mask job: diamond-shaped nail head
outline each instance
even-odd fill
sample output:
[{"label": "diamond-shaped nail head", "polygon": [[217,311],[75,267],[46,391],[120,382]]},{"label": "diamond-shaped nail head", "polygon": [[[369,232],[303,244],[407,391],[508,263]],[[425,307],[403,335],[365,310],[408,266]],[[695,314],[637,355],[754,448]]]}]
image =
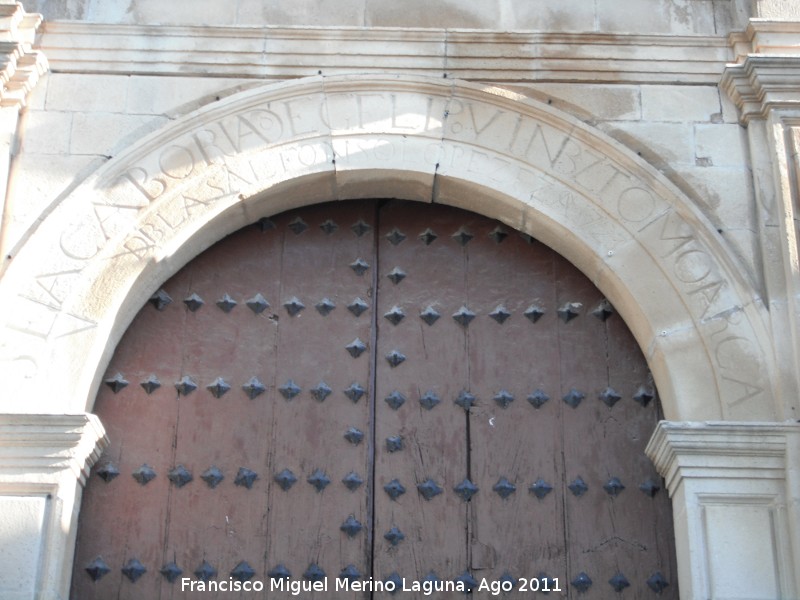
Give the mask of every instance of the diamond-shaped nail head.
[{"label": "diamond-shaped nail head", "polygon": [[133,478],[141,485],[145,485],[156,477],[156,473],[153,468],[146,464],[144,464],[141,466],[132,473]]},{"label": "diamond-shaped nail head", "polygon": [[325,473],[320,469],[316,469],[307,479],[308,483],[312,485],[317,491],[317,492],[321,492],[329,485],[331,481]]},{"label": "diamond-shaped nail head", "polygon": [[545,314],[545,310],[541,306],[537,305],[532,305],[524,312],[524,316],[533,323],[535,323]]},{"label": "diamond-shaped nail head", "polygon": [[226,383],[222,377],[219,377],[206,387],[215,398],[221,398],[225,394],[231,389],[230,385]]},{"label": "diamond-shaped nail head", "polygon": [[385,584],[385,588],[392,596],[402,589],[403,583],[403,579],[396,571],[392,573],[384,580]]},{"label": "diamond-shaped nail head", "polygon": [[655,393],[653,389],[649,386],[642,385],[638,389],[636,393],[632,398],[643,407],[646,407],[655,397]]},{"label": "diamond-shaped nail head", "polygon": [[420,317],[428,326],[432,326],[441,316],[432,306],[429,306],[420,313]]},{"label": "diamond-shaped nail head", "polygon": [[396,326],[404,319],[405,315],[401,308],[398,306],[394,306],[390,311],[384,314],[384,318],[385,318],[391,323]]},{"label": "diamond-shaped nail head", "polygon": [[493,491],[495,491],[501,498],[505,499],[509,497],[510,495],[516,491],[516,486],[510,482],[507,478],[503,477],[498,480],[498,481],[493,487]]},{"label": "diamond-shaped nail head", "polygon": [[392,527],[391,529],[384,534],[384,538],[389,541],[392,546],[395,546],[405,539],[405,535],[401,530],[396,527]]},{"label": "diamond-shaped nail head", "polygon": [[423,581],[432,583],[433,584],[439,583],[443,580],[438,576],[434,570],[432,570],[428,572],[428,573],[423,579]]},{"label": "diamond-shaped nail head", "polygon": [[612,306],[608,301],[604,299],[599,304],[592,312],[592,315],[604,322],[611,316],[614,314],[614,310]]},{"label": "diamond-shaped nail head", "polygon": [[491,239],[497,243],[501,243],[508,237],[508,233],[505,229],[498,225],[488,234]]},{"label": "diamond-shaped nail head", "polygon": [[646,582],[648,586],[651,590],[660,595],[663,591],[669,584],[664,577],[660,572],[656,572],[651,575]]},{"label": "diamond-shaped nail head", "polygon": [[195,576],[200,580],[206,582],[216,577],[217,575],[217,570],[209,563],[205,559],[201,564],[194,572]]},{"label": "diamond-shaped nail head", "polygon": [[91,579],[96,582],[111,571],[111,570],[105,562],[99,555],[94,560],[89,563],[85,568]]},{"label": "diamond-shaped nail head", "polygon": [[293,317],[300,313],[306,306],[295,296],[284,302],[284,306],[287,311],[289,315]]},{"label": "diamond-shaped nail head", "polygon": [[224,479],[224,475],[218,467],[213,466],[202,473],[200,477],[205,481],[209,488],[213,489]]},{"label": "diamond-shaped nail head", "polygon": [[354,427],[350,427],[345,433],[344,436],[347,441],[354,445],[359,445],[363,441],[364,437],[364,433],[360,430]]},{"label": "diamond-shaped nail head", "polygon": [[252,377],[247,383],[242,386],[242,388],[248,397],[248,398],[252,400],[266,391],[266,386],[256,377]]},{"label": "diamond-shaped nail head", "polygon": [[222,311],[226,313],[230,313],[237,304],[237,303],[231,296],[226,293],[223,297],[217,300],[216,304]]},{"label": "diamond-shaped nail head", "polygon": [[355,233],[357,237],[361,237],[372,228],[372,227],[361,219],[351,226],[351,230]]},{"label": "diamond-shaped nail head", "polygon": [[599,396],[600,400],[604,402],[607,406],[612,407],[620,400],[621,400],[621,396],[611,387],[607,387]]},{"label": "diamond-shaped nail head", "polygon": [[270,306],[269,302],[265,299],[263,295],[258,292],[256,295],[246,301],[246,304],[254,314],[260,314]]},{"label": "diamond-shaped nail head", "polygon": [[502,390],[496,394],[493,399],[500,407],[504,409],[508,407],[514,400],[514,396],[506,390]]},{"label": "diamond-shaped nail head", "polygon": [[630,584],[624,574],[617,572],[609,581],[609,583],[613,589],[617,592],[622,592],[626,588],[630,586]]},{"label": "diamond-shaped nail head", "polygon": [[386,439],[386,443],[387,451],[390,453],[401,451],[403,448],[403,438],[400,436],[392,436]]},{"label": "diamond-shaped nail head", "polygon": [[304,577],[308,580],[314,582],[323,581],[326,576],[324,570],[316,564],[312,563],[304,573]]},{"label": "diamond-shaped nail head", "polygon": [[407,275],[403,270],[398,267],[394,267],[386,276],[396,285],[402,281]]},{"label": "diamond-shaped nail head", "polygon": [[234,482],[236,486],[244,487],[248,489],[252,489],[253,484],[258,477],[257,473],[247,468],[240,467],[238,471]]},{"label": "diamond-shaped nail head", "polygon": [[615,497],[619,495],[625,488],[621,481],[616,477],[611,477],[603,486],[603,488],[609,496]]},{"label": "diamond-shaped nail head", "polygon": [[538,409],[542,407],[550,398],[543,390],[537,388],[532,394],[528,396],[528,401],[534,408]]},{"label": "diamond-shaped nail head", "polygon": [[560,307],[557,311],[557,313],[564,323],[567,323],[579,316],[583,306],[581,303],[575,302],[566,303]]},{"label": "diamond-shaped nail head", "polygon": [[439,237],[432,229],[428,228],[417,236],[422,240],[425,245],[429,245]]},{"label": "diamond-shaped nail head", "polygon": [[384,400],[393,410],[397,410],[405,403],[406,399],[399,391],[395,390],[387,396]]},{"label": "diamond-shaped nail head", "polygon": [[386,238],[391,244],[396,246],[405,240],[407,236],[401,232],[398,228],[393,228],[386,236]]},{"label": "diamond-shaped nail head", "polygon": [[129,383],[124,377],[121,373],[117,373],[114,377],[105,380],[104,382],[115,394],[117,393],[129,385]]},{"label": "diamond-shaped nail head", "polygon": [[329,219],[320,224],[320,229],[325,233],[329,235],[333,233],[338,229],[338,225],[331,219]]},{"label": "diamond-shaped nail head", "polygon": [[386,355],[386,359],[391,368],[395,368],[401,364],[406,360],[406,356],[397,350],[393,350]]},{"label": "diamond-shaped nail head", "polygon": [[420,399],[420,403],[425,409],[430,410],[432,409],[441,402],[440,398],[432,391],[427,391]]},{"label": "diamond-shaped nail head", "polygon": [[288,491],[297,481],[297,478],[292,471],[288,469],[284,469],[279,473],[274,476],[274,479],[284,491]]},{"label": "diamond-shaped nail head", "polygon": [[111,482],[114,479],[119,476],[120,472],[116,466],[109,462],[110,463],[106,463],[97,469],[96,474],[107,483]]},{"label": "diamond-shaped nail head", "polygon": [[368,270],[370,265],[362,258],[359,258],[349,265],[352,270],[359,276],[363,276],[364,273]]},{"label": "diamond-shaped nail head", "polygon": [[568,487],[575,497],[579,497],[583,495],[587,490],[588,492],[588,487],[580,475],[568,485]]},{"label": "diamond-shaped nail head", "polygon": [[308,227],[307,223],[301,218],[297,217],[288,224],[289,229],[295,234],[298,235],[305,231]]},{"label": "diamond-shaped nail head", "polygon": [[335,309],[336,305],[333,301],[326,297],[316,304],[315,306],[317,310],[322,316],[326,316]]},{"label": "diamond-shaped nail head", "polygon": [[468,479],[464,479],[461,483],[454,487],[454,490],[461,499],[465,501],[469,501],[473,495],[479,491],[478,487]]},{"label": "diamond-shaped nail head", "polygon": [[340,527],[341,530],[347,534],[351,538],[355,537],[363,528],[362,524],[351,514]]},{"label": "diamond-shaped nail head", "polygon": [[161,566],[163,567],[159,571],[169,583],[173,583],[183,574],[183,570],[173,561]]},{"label": "diamond-shaped nail head", "polygon": [[551,485],[541,478],[540,478],[530,486],[529,490],[540,500],[546,497],[553,489]]},{"label": "diamond-shaped nail head", "polygon": [[230,572],[230,576],[239,581],[243,582],[250,579],[255,576],[255,571],[246,561],[242,561],[237,564],[235,568]]},{"label": "diamond-shaped nail head", "polygon": [[348,310],[354,315],[358,317],[362,314],[367,310],[368,310],[369,306],[364,300],[360,298],[356,298],[347,306]]},{"label": "diamond-shaped nail head", "polygon": [[266,217],[261,217],[256,224],[261,233],[277,229],[275,223],[270,219]]},{"label": "diamond-shaped nail head", "polygon": [[499,324],[503,324],[512,314],[503,306],[499,305],[488,315]]},{"label": "diamond-shaped nail head", "polygon": [[396,501],[398,497],[399,497],[407,491],[402,484],[396,479],[394,479],[384,486],[384,490],[391,499]]},{"label": "diamond-shaped nail head", "polygon": [[286,400],[290,400],[297,396],[301,392],[301,388],[290,378],[286,383],[278,388],[280,393]]},{"label": "diamond-shaped nail head", "polygon": [[154,295],[150,297],[149,301],[157,310],[162,311],[172,302],[172,299],[167,292],[163,289],[159,289]]},{"label": "diamond-shaped nail head", "polygon": [[585,397],[584,393],[573,388],[563,397],[563,401],[568,405],[573,408],[577,408],[582,401]]},{"label": "diamond-shaped nail head", "polygon": [[281,563],[271,570],[267,574],[270,579],[274,581],[278,581],[282,579],[287,579],[291,578],[291,572]]},{"label": "diamond-shaped nail head", "polygon": [[474,588],[478,586],[478,582],[476,580],[469,571],[465,571],[464,573],[455,578],[455,583],[462,583],[464,587],[467,592],[471,592]]},{"label": "diamond-shaped nail head", "polygon": [[130,581],[135,583],[141,576],[145,574],[147,570],[138,559],[132,558],[122,567],[121,571]]},{"label": "diamond-shaped nail head", "polygon": [[351,564],[341,571],[337,579],[346,580],[351,585],[356,581],[360,579],[361,575],[357,568]]},{"label": "diamond-shaped nail head", "polygon": [[184,396],[188,395],[197,389],[197,384],[188,376],[183,376],[179,381],[175,383],[175,387],[179,394]]},{"label": "diamond-shaped nail head", "polygon": [[342,482],[348,490],[353,491],[357,489],[363,484],[363,480],[358,474],[354,472],[349,472],[342,480]]},{"label": "diamond-shaped nail head", "polygon": [[168,472],[168,478],[177,488],[181,488],[192,481],[193,477],[190,471],[189,471],[181,464],[180,464]]},{"label": "diamond-shaped nail head", "polygon": [[585,572],[581,572],[579,575],[574,578],[571,582],[572,586],[576,588],[579,592],[584,593],[590,588],[593,582],[589,576]]},{"label": "diamond-shaped nail head", "polygon": [[463,408],[463,409],[468,411],[476,402],[476,397],[467,391],[463,389],[456,398],[455,403]]},{"label": "diamond-shaped nail head", "polygon": [[417,485],[418,490],[425,500],[429,501],[436,496],[442,493],[443,489],[432,479],[429,478],[425,481]]},{"label": "diamond-shaped nail head", "polygon": [[354,358],[358,358],[368,347],[357,337],[355,340],[346,346],[348,353]]},{"label": "diamond-shaped nail head", "polygon": [[513,577],[509,571],[506,571],[501,575],[500,580],[501,582],[510,584],[512,588],[516,587],[518,580],[514,577]]},{"label": "diamond-shaped nail head", "polygon": [[315,400],[322,402],[334,391],[323,381],[313,388],[310,391]]},{"label": "diamond-shaped nail head", "polygon": [[649,478],[638,487],[643,493],[652,498],[661,490],[660,485],[651,478]]},{"label": "diamond-shaped nail head", "polygon": [[451,237],[462,246],[466,246],[474,236],[464,227],[462,227],[451,236]]},{"label": "diamond-shaped nail head", "polygon": [[191,312],[195,312],[201,308],[204,304],[203,300],[197,293],[193,293],[183,300],[184,303]]},{"label": "diamond-shaped nail head", "polygon": [[366,390],[359,384],[354,382],[348,388],[344,390],[344,394],[353,402],[356,403],[366,394]]},{"label": "diamond-shaped nail head", "polygon": [[462,306],[457,312],[452,315],[453,319],[462,326],[467,327],[476,315],[465,306]]},{"label": "diamond-shaped nail head", "polygon": [[140,383],[140,385],[145,391],[149,396],[152,392],[161,387],[161,383],[155,374],[151,374],[148,378]]}]

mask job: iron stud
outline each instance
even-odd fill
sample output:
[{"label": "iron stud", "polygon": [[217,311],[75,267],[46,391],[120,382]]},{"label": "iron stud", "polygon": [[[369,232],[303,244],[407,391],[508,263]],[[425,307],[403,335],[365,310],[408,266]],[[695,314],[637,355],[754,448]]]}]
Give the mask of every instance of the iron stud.
[{"label": "iron stud", "polygon": [[406,360],[406,356],[397,350],[393,350],[386,355],[386,359],[390,367],[394,368],[400,365]]},{"label": "iron stud", "polygon": [[601,401],[609,407],[613,407],[620,399],[621,401],[621,397],[612,387],[607,387],[604,391],[600,393],[599,397]]},{"label": "iron stud", "polygon": [[195,576],[202,581],[208,581],[216,577],[218,573],[216,569],[204,559],[201,564],[194,572]]},{"label": "iron stud", "polygon": [[329,485],[331,481],[327,475],[320,469],[316,469],[307,479],[308,483],[312,485],[317,491],[317,492],[321,492]]},{"label": "iron stud", "polygon": [[303,576],[310,581],[314,582],[323,581],[326,576],[324,570],[315,563],[311,563],[307,569],[304,573]]},{"label": "iron stud", "polygon": [[152,392],[161,387],[161,383],[155,374],[151,374],[148,378],[140,383],[140,385],[145,391],[149,396]]},{"label": "iron stud", "polygon": [[242,388],[248,397],[248,398],[252,400],[266,391],[266,386],[256,377],[252,377],[247,383],[242,386]]},{"label": "iron stud", "polygon": [[368,310],[369,306],[364,300],[360,298],[356,298],[347,306],[348,310],[355,316],[358,317],[362,314],[367,310]]},{"label": "iron stud", "polygon": [[111,571],[111,570],[101,557],[99,555],[84,568],[93,581],[97,581]]},{"label": "iron stud", "polygon": [[289,315],[293,317],[300,313],[306,306],[296,297],[292,297],[283,304],[287,311]]},{"label": "iron stud", "polygon": [[429,478],[425,481],[417,485],[417,489],[426,501],[429,501],[436,496],[442,493],[443,489],[432,479]]},{"label": "iron stud", "polygon": [[584,572],[582,572],[571,581],[572,586],[576,588],[580,593],[585,593],[591,586],[593,582],[589,576]]},{"label": "iron stud", "polygon": [[441,316],[432,306],[429,306],[420,313],[420,317],[428,326],[432,326]]},{"label": "iron stud", "polygon": [[539,478],[530,486],[529,491],[535,495],[540,500],[546,497],[553,489],[551,485],[541,478]]},{"label": "iron stud", "polygon": [[222,377],[218,377],[210,384],[206,387],[215,398],[220,398],[230,390],[231,386],[227,383],[226,383]]},{"label": "iron stud", "polygon": [[503,242],[508,236],[508,232],[505,229],[498,225],[488,234],[490,238],[494,241],[499,244]]},{"label": "iron stud", "polygon": [[596,308],[592,311],[592,315],[599,319],[601,321],[605,322],[608,318],[614,314],[614,310],[611,304],[605,299],[603,299]]},{"label": "iron stud", "polygon": [[428,572],[428,573],[423,579],[423,581],[432,583],[433,584],[441,583],[442,580],[438,576],[434,570],[432,570]]},{"label": "iron stud", "polygon": [[387,275],[387,276],[395,285],[404,279],[407,275],[403,270],[398,267],[394,267]]},{"label": "iron stud", "polygon": [[[402,589],[403,581],[399,574],[395,571],[390,574],[385,580],[385,584],[391,583],[392,585],[390,593],[392,596]],[[387,584],[387,591],[389,587]]]},{"label": "iron stud", "polygon": [[103,382],[116,394],[123,389],[129,385],[129,382],[125,379],[121,373],[118,373],[112,378],[107,379]]},{"label": "iron stud", "polygon": [[184,303],[191,312],[195,312],[201,308],[204,304],[203,300],[197,293],[193,293],[183,300]]},{"label": "iron stud", "polygon": [[251,310],[254,314],[260,314],[266,310],[270,306],[269,302],[265,299],[263,295],[258,292],[256,295],[246,301],[246,304]]},{"label": "iron stud", "polygon": [[501,575],[500,580],[501,582],[506,583],[506,582],[510,584],[512,589],[517,587],[518,580],[512,576],[508,570],[507,570]]},{"label": "iron stud", "polygon": [[360,430],[354,427],[351,427],[345,432],[344,436],[346,440],[354,445],[358,445],[362,442],[364,437],[364,433]]},{"label": "iron stud", "polygon": [[395,390],[387,396],[384,400],[393,410],[397,410],[405,403],[406,399],[399,391]]},{"label": "iron stud", "polygon": [[183,574],[183,570],[173,561],[162,566],[159,572],[160,572],[169,583],[173,583]]},{"label": "iron stud", "polygon": [[572,408],[577,408],[582,401],[585,397],[584,393],[573,388],[563,397],[563,401]]},{"label": "iron stud", "polygon": [[344,532],[351,538],[355,537],[363,528],[362,524],[351,514],[339,528]]},{"label": "iron stud", "polygon": [[523,313],[526,318],[533,323],[535,323],[545,314],[545,310],[541,307],[537,305],[532,305]]},{"label": "iron stud", "polygon": [[572,492],[575,497],[581,497],[587,490],[588,492],[588,487],[580,475],[568,485],[568,489]]},{"label": "iron stud", "polygon": [[455,578],[454,582],[463,584],[464,588],[467,593],[470,593],[474,588],[478,586],[478,582],[476,580],[468,570],[465,570],[464,573]]},{"label": "iron stud", "polygon": [[213,466],[202,473],[200,477],[205,481],[209,488],[213,489],[224,479],[224,475],[218,467]]},{"label": "iron stud", "polygon": [[621,572],[617,572],[608,582],[614,590],[618,593],[622,592],[626,588],[630,586],[630,583],[624,575]]},{"label": "iron stud", "polygon": [[609,496],[615,497],[619,495],[625,488],[619,478],[615,477],[611,477],[603,486],[603,488]]},{"label": "iron stud", "polygon": [[366,390],[361,386],[357,383],[353,382],[344,392],[344,393],[352,402],[356,403],[366,394]]},{"label": "iron stud", "polygon": [[389,541],[392,546],[395,546],[405,539],[403,532],[396,527],[392,527],[391,529],[384,534],[384,538]]},{"label": "iron stud", "polygon": [[652,498],[661,490],[660,485],[651,478],[649,478],[639,486],[639,489],[648,496]]},{"label": "iron stud", "polygon": [[257,473],[247,468],[240,467],[237,473],[237,475],[234,481],[235,485],[251,489],[255,481],[258,477]]},{"label": "iron stud", "polygon": [[399,497],[407,491],[402,484],[396,479],[394,479],[383,487],[389,497],[393,500],[396,501],[398,497]]},{"label": "iron stud", "polygon": [[290,400],[297,396],[301,392],[301,388],[290,378],[286,383],[278,388],[280,393],[286,400]]},{"label": "iron stud", "polygon": [[237,580],[241,582],[251,579],[255,576],[255,570],[245,561],[240,561],[236,566],[230,573],[230,576]]},{"label": "iron stud", "polygon": [[261,232],[265,232],[270,231],[276,229],[275,223],[270,219],[266,217],[263,217],[258,220],[256,224]]},{"label": "iron stud", "polygon": [[351,226],[351,230],[355,233],[357,237],[361,237],[372,228],[372,227],[362,220],[364,219],[360,219],[356,223]]},{"label": "iron stud", "polygon": [[107,483],[111,482],[114,479],[119,476],[120,472],[115,465],[109,462],[103,465],[96,471],[98,476],[102,479]]},{"label": "iron stud", "polygon": [[348,353],[354,358],[358,358],[368,347],[357,337],[353,342],[346,346]]},{"label": "iron stud", "polygon": [[138,559],[132,558],[122,567],[121,571],[131,582],[135,583],[146,571],[146,569]]},{"label": "iron stud", "polygon": [[154,295],[150,297],[149,301],[157,310],[162,311],[172,302],[172,299],[166,291],[162,288],[157,291]]},{"label": "iron stud", "polygon": [[496,394],[493,399],[501,408],[506,409],[514,400],[514,396],[506,390],[502,390]]},{"label": "iron stud", "polygon": [[398,306],[394,306],[390,311],[384,314],[384,318],[385,318],[391,323],[396,326],[404,319],[405,315],[401,308]]},{"label": "iron stud", "polygon": [[476,315],[465,306],[462,306],[457,312],[452,315],[453,319],[462,326],[467,327]]},{"label": "iron stud", "polygon": [[398,228],[394,227],[385,237],[392,245],[396,246],[405,240],[407,236],[401,232]]},{"label": "iron stud", "polygon": [[354,565],[350,564],[344,569],[340,573],[338,577],[340,580],[344,580],[348,581],[350,585],[361,578],[361,575]]},{"label": "iron stud", "polygon": [[133,478],[141,485],[145,485],[156,477],[156,473],[153,468],[146,464],[144,464],[141,466],[132,473]]},{"label": "iron stud", "polygon": [[542,407],[550,398],[543,390],[537,388],[532,394],[528,396],[528,401],[534,408],[538,409]]},{"label": "iron stud", "polygon": [[216,304],[222,311],[229,314],[238,303],[229,295],[226,293],[218,300],[217,300]]},{"label": "iron stud", "polygon": [[177,488],[181,488],[192,481],[193,477],[190,471],[189,471],[181,464],[180,464],[168,472],[168,478]]},{"label": "iron stud", "polygon": [[454,487],[454,490],[461,499],[465,501],[470,501],[471,497],[479,491],[479,488],[473,483],[469,479],[465,478],[461,483]]},{"label": "iron stud", "polygon": [[636,393],[632,398],[643,407],[646,407],[655,397],[654,391],[651,387],[644,385],[639,387]]},{"label": "iron stud", "polygon": [[402,436],[392,436],[386,439],[386,443],[387,451],[391,453],[397,452],[402,450],[404,445]]},{"label": "iron stud", "polygon": [[351,472],[342,479],[343,484],[351,491],[355,491],[357,489],[363,484],[363,480],[356,472]]},{"label": "iron stud", "polygon": [[651,590],[660,595],[663,591],[669,584],[664,577],[660,572],[654,572],[651,576],[646,582],[648,586]]},{"label": "iron stud", "polygon": [[499,305],[488,315],[499,324],[503,324],[511,315],[511,314],[503,305]]},{"label": "iron stud", "polygon": [[291,221],[288,225],[289,229],[294,233],[298,235],[305,231],[309,227],[301,217],[297,217]]},{"label": "iron stud", "polygon": [[284,491],[288,491],[297,481],[297,478],[292,471],[287,468],[283,470],[279,473],[274,476],[274,479]]},{"label": "iron stud", "polygon": [[274,581],[278,581],[282,579],[291,579],[291,572],[281,563],[271,570],[267,574],[270,579]]},{"label": "iron stud", "polygon": [[492,488],[501,498],[505,499],[509,497],[510,495],[516,491],[516,486],[512,483],[506,478],[502,476],[498,481]]},{"label": "iron stud", "polygon": [[424,245],[429,245],[439,237],[432,229],[428,228],[417,236],[426,244]]},{"label": "iron stud", "polygon": [[462,246],[466,246],[473,238],[473,234],[469,233],[466,228],[462,226],[459,230],[454,233],[451,237]]},{"label": "iron stud", "polygon": [[336,306],[334,302],[326,297],[319,302],[314,306],[322,316],[327,316],[330,312],[334,310]]},{"label": "iron stud", "polygon": [[323,380],[310,390],[312,396],[319,402],[323,402],[333,391]]},{"label": "iron stud", "polygon": [[427,391],[420,399],[420,403],[425,409],[430,410],[440,403],[440,398],[432,391]]},{"label": "iron stud", "polygon": [[466,390],[462,390],[456,398],[455,403],[460,406],[465,410],[469,411],[472,406],[476,403],[477,398]]},{"label": "iron stud", "polygon": [[338,225],[331,219],[329,219],[320,224],[320,228],[325,234],[329,235],[333,233],[338,229]]},{"label": "iron stud", "polygon": [[579,316],[583,306],[580,302],[568,302],[561,306],[557,311],[558,316],[566,323]]},{"label": "iron stud", "polygon": [[175,383],[175,387],[179,394],[180,395],[186,396],[188,395],[197,389],[197,384],[188,376],[183,376],[179,381]]},{"label": "iron stud", "polygon": [[359,258],[349,265],[352,270],[359,276],[363,276],[364,273],[369,269],[369,265],[366,261],[361,258]]}]

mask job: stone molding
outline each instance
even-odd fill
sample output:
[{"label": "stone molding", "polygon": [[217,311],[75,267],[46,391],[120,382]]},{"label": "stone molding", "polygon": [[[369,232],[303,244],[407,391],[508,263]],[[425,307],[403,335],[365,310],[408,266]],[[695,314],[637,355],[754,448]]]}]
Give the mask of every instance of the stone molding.
[{"label": "stone molding", "polygon": [[733,51],[735,63],[742,63],[751,55],[800,55],[800,22],[752,18],[749,22],[748,26],[744,32],[732,32],[729,36],[729,43]]},{"label": "stone molding", "polygon": [[20,3],[0,5],[0,106],[22,108],[25,104],[27,95],[36,84],[40,76],[47,71],[48,64],[44,54],[40,51],[32,49],[36,32],[42,21],[42,15],[34,13],[26,13]]},{"label": "stone molding", "polygon": [[783,56],[773,55],[749,55],[741,63],[729,65],[724,71],[720,84],[721,89],[727,93],[739,110],[741,123],[746,125],[753,119],[766,119],[772,109],[796,110],[800,108],[800,54]]},{"label": "stone molding", "polygon": [[800,458],[800,423],[670,422],[661,421],[645,451],[665,479],[673,504],[681,598],[753,598],[762,599],[797,598],[798,584],[795,574],[800,572],[800,483],[797,476],[797,465]]},{"label": "stone molding", "polygon": [[40,44],[54,72],[222,76],[242,78],[287,79],[323,74],[391,73],[501,82],[559,81],[574,82],[716,84],[725,65],[733,56],[724,36],[685,36],[585,33],[556,33],[394,28],[317,27],[145,26],[58,21],[44,23]]}]

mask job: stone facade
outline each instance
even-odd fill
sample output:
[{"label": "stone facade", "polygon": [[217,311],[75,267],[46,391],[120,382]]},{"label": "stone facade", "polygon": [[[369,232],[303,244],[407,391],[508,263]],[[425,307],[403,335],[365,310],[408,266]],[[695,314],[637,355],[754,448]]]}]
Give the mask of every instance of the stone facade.
[{"label": "stone facade", "polygon": [[602,0],[399,3],[370,0],[277,2],[199,0],[191,6],[147,0],[44,0],[0,3],[0,49],[5,57],[0,105],[3,142],[9,157],[2,225],[0,370],[5,384],[0,432],[0,595],[4,598],[66,598],[83,477],[105,444],[103,429],[90,410],[110,356],[136,311],[163,281],[206,247],[247,223],[295,206],[336,199],[387,196],[449,204],[489,215],[545,242],[578,266],[607,295],[634,333],[651,367],[668,420],[656,430],[648,450],[672,494],[682,598],[800,598],[800,346],[800,281],[796,222],[800,145],[800,7],[788,0]]}]

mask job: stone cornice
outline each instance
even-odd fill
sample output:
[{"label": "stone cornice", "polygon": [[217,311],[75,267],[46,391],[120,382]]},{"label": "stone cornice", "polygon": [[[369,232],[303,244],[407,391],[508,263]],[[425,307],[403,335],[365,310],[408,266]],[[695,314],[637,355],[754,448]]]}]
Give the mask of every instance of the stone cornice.
[{"label": "stone cornice", "polygon": [[60,415],[33,415],[7,414],[0,416],[0,479],[19,473],[37,473],[47,477],[68,469],[82,482],[109,442],[98,418],[92,414]]},{"label": "stone cornice", "polygon": [[319,74],[344,74],[369,72],[443,76],[469,80],[690,83],[716,83],[726,63],[733,58],[727,39],[717,36],[618,35],[595,33],[555,34],[551,33],[399,28],[363,28],[164,26],[114,25],[62,21],[45,23],[40,45],[55,72],[222,76],[273,79],[286,79]]},{"label": "stone cornice", "polygon": [[767,19],[751,19],[746,30],[742,32],[734,32],[729,35],[729,43],[734,52],[735,62],[739,63],[744,62],[747,57],[753,54],[770,55],[800,55],[800,22],[788,21],[778,21]]},{"label": "stone cornice", "polygon": [[751,118],[766,118],[771,109],[800,109],[800,54],[776,56],[750,55],[741,63],[728,65],[723,74],[720,83],[721,89],[726,92],[736,105],[740,112],[740,119],[745,125]]},{"label": "stone cornice", "polygon": [[25,12],[20,3],[0,5],[0,107],[24,107],[28,92],[35,86],[39,78],[47,69],[47,62],[43,52],[31,50],[36,31],[42,21],[42,15]]}]

